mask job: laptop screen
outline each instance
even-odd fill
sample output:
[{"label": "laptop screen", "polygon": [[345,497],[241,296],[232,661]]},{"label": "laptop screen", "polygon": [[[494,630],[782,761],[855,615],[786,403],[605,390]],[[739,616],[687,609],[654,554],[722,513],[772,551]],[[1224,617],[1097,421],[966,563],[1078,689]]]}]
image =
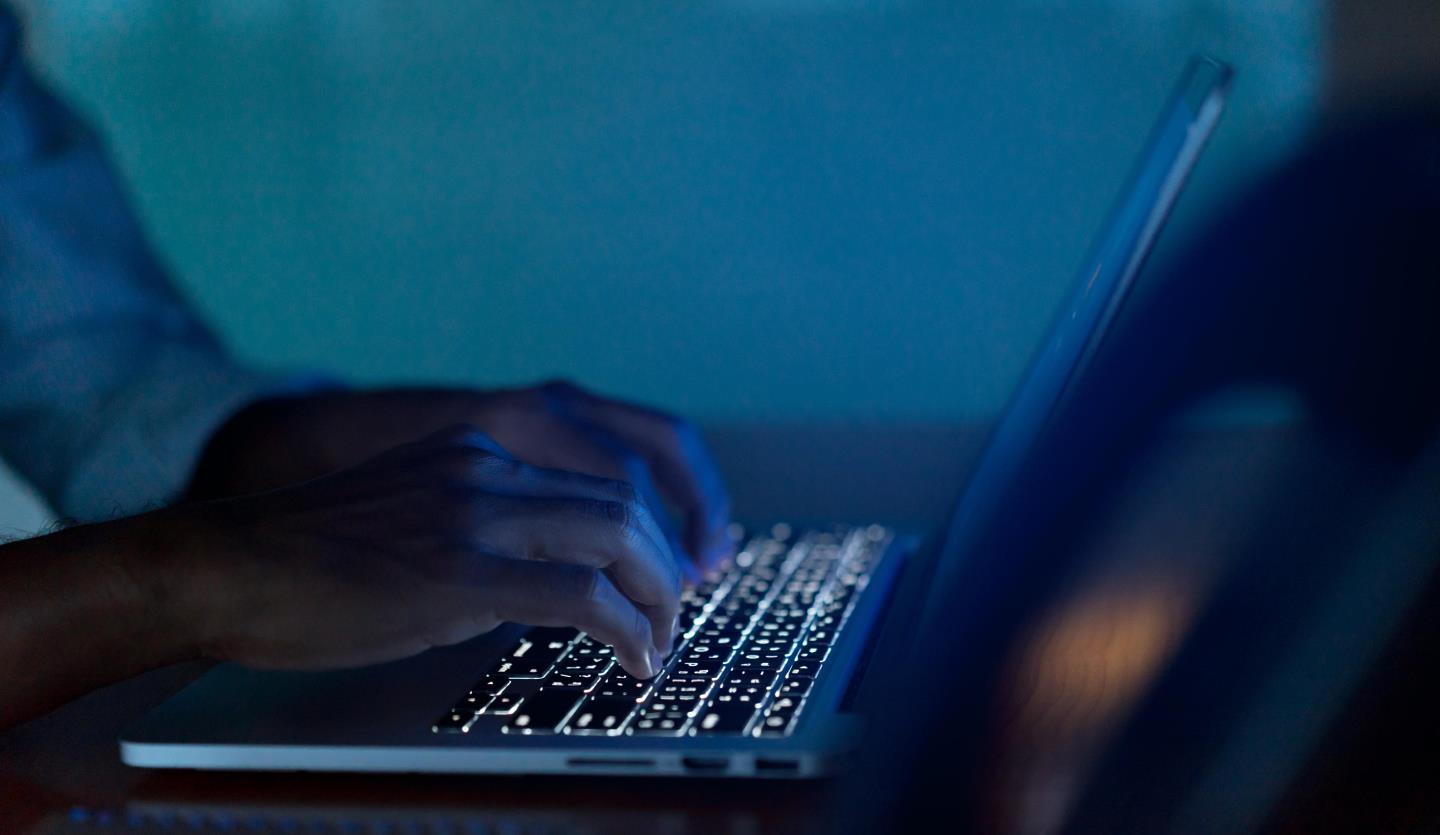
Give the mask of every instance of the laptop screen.
[{"label": "laptop screen", "polygon": [[[1205,57],[1192,58],[1150,137],[1138,165],[1078,273],[1072,289],[996,425],[957,502],[952,519],[940,547],[932,590],[946,589],[971,559],[969,552],[984,523],[991,516],[1027,454],[1091,358],[1118,311],[1221,114],[1232,73],[1227,66]],[[924,608],[924,620],[929,620],[945,603],[943,593],[932,593]]]}]

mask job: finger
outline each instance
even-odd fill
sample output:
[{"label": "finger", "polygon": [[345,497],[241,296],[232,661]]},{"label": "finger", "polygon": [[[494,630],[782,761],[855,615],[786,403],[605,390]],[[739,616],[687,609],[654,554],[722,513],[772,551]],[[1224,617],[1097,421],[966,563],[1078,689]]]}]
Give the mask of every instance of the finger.
[{"label": "finger", "polygon": [[674,627],[680,604],[680,577],[674,560],[662,543],[655,541],[638,519],[648,511],[638,503],[585,498],[488,497],[476,510],[480,517],[474,527],[478,547],[508,555],[578,564],[607,572],[618,588],[650,621],[656,649],[667,656],[674,641]]},{"label": "finger", "polygon": [[[676,555],[687,552],[683,542],[676,532],[655,485],[648,460],[612,434],[598,427],[578,421],[555,421],[563,427],[556,433],[560,437],[565,437],[577,451],[582,445],[589,449],[585,454],[594,459],[605,458],[613,469],[618,470],[620,479],[630,484],[640,495],[667,541]],[[677,560],[683,575],[692,583],[700,582],[700,572],[692,558]]]},{"label": "finger", "polygon": [[[647,459],[611,434],[588,424],[550,414],[539,413],[534,418],[544,424],[533,429],[544,438],[543,447],[525,455],[527,462],[541,467],[556,468],[630,483],[641,495],[657,524],[675,552],[684,551],[684,546],[674,529],[653,479]],[[681,560],[681,572],[692,582],[699,582],[700,571],[688,561]]]},{"label": "finger", "polygon": [[603,478],[564,470],[548,469],[480,453],[466,453],[460,452],[441,464],[444,479],[464,492],[479,490],[495,496],[570,499],[589,499],[602,502],[617,502],[638,505],[631,518],[674,563],[670,541],[652,509],[635,486],[624,480]]},{"label": "finger", "polygon": [[469,450],[508,459],[512,457],[499,443],[481,429],[471,424],[459,423],[441,429],[417,439],[405,447],[413,448],[443,450]]},{"label": "finger", "polygon": [[367,466],[399,466],[389,478],[391,485],[403,481],[433,486],[437,484],[466,484],[473,480],[474,473],[493,469],[515,460],[502,446],[487,434],[471,424],[455,424],[394,448],[367,462]]},{"label": "finger", "polygon": [[543,387],[553,409],[610,433],[645,457],[661,490],[685,513],[685,548],[707,569],[730,553],[731,543],[726,533],[729,522],[730,502],[719,471],[697,431],[688,423],[660,412],[594,395],[567,383],[553,383]]},{"label": "finger", "polygon": [[[466,500],[458,513],[439,506],[440,513],[459,517],[461,538],[479,537],[476,543],[503,553],[569,561],[586,561],[613,573],[620,586],[653,621],[657,648],[666,655],[671,649],[679,599],[679,565],[670,546],[671,538],[632,484],[527,465],[507,457],[487,435],[463,426],[437,433],[440,446],[433,461],[443,479],[452,484],[485,492],[480,501]],[[556,514],[579,513],[587,525],[611,524],[612,530],[577,534],[555,524]],[[548,499],[569,504],[549,506],[500,501],[506,497],[518,500]],[[646,486],[649,479],[642,466],[634,477]],[[626,543],[637,531],[645,542]],[[594,556],[604,556],[605,562],[593,563]]]},{"label": "finger", "polygon": [[484,558],[487,587],[494,592],[494,613],[499,619],[534,626],[572,626],[615,648],[615,657],[625,670],[637,678],[651,679],[661,667],[661,661],[655,649],[649,620],[611,582],[602,571],[586,566],[522,560],[492,556]]},{"label": "finger", "polygon": [[539,467],[564,470],[607,479],[628,480],[628,462],[617,456],[612,450],[595,443],[587,433],[568,418],[538,408],[526,413],[526,432],[534,437],[523,449],[520,455],[525,462]]}]

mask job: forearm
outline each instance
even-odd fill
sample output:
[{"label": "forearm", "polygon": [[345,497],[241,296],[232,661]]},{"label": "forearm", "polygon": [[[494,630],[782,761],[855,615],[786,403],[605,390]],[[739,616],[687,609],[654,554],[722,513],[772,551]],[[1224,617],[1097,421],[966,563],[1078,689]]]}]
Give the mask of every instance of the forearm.
[{"label": "forearm", "polygon": [[184,528],[162,512],[76,528],[0,547],[0,671],[0,728],[16,724],[101,686],[156,667],[198,656],[200,641],[191,615],[187,615],[175,576],[187,559]]}]

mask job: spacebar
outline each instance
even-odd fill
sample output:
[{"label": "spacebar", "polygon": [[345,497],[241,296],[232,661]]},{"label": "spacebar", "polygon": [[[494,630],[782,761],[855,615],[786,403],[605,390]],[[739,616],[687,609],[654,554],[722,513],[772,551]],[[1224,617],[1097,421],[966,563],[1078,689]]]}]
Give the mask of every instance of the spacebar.
[{"label": "spacebar", "polygon": [[524,700],[514,716],[506,726],[506,731],[539,734],[554,733],[561,723],[585,694],[577,690],[541,690]]}]

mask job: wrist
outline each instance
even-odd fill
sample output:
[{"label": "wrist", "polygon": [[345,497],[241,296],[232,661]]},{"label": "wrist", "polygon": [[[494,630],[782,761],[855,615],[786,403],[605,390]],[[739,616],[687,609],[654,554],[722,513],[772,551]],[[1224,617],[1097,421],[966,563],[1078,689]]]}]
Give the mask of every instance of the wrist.
[{"label": "wrist", "polygon": [[117,600],[134,615],[134,628],[152,647],[152,654],[170,663],[203,657],[219,629],[212,591],[222,586],[209,525],[189,506],[176,506],[111,523],[128,527],[116,538],[122,543],[112,564]]},{"label": "wrist", "polygon": [[0,612],[5,623],[0,636],[0,728],[38,714],[99,687],[154,668],[199,657],[204,637],[194,616],[194,598],[187,595],[181,573],[188,556],[183,526],[177,527],[167,510],[151,514],[78,527],[5,545],[0,554]]}]

